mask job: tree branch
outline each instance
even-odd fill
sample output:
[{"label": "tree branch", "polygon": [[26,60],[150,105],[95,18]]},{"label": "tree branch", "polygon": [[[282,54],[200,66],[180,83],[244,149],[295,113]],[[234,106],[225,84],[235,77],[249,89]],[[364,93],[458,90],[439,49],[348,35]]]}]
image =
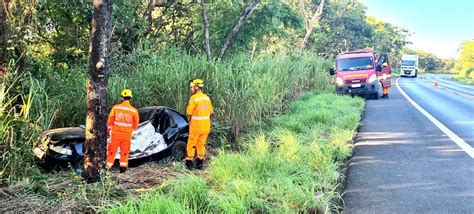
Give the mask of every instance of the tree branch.
[{"label": "tree branch", "polygon": [[[306,17],[306,32],[305,36],[302,41],[300,47],[300,52],[303,53],[308,40],[312,32],[314,25],[318,22],[320,17],[322,14],[325,1],[326,0],[321,0],[320,4],[319,5],[313,15],[309,21]],[[304,2],[301,0],[302,4]]]},{"label": "tree branch", "polygon": [[224,43],[219,55],[219,59],[221,59],[224,55],[226,51],[233,43],[236,36],[240,30],[241,28],[247,20],[252,14],[253,13],[260,2],[260,0],[253,0],[252,4],[246,7],[243,11],[236,24],[232,30],[227,36],[225,39]]},{"label": "tree branch", "polygon": [[201,13],[203,21],[204,26],[203,30],[205,43],[205,52],[207,56],[208,61],[209,60],[211,59],[211,55],[209,37],[209,26],[206,7],[204,0],[200,0],[201,7],[202,9]]}]

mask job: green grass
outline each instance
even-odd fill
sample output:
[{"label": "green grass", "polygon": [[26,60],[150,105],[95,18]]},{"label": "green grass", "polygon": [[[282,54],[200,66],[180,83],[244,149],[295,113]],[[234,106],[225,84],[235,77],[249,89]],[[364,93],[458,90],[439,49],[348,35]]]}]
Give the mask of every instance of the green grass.
[{"label": "green grass", "polygon": [[[339,96],[332,94],[307,94],[288,108],[285,115],[272,118],[266,129],[257,130],[244,136],[240,140],[242,148],[239,152],[222,151],[219,155],[213,158],[203,179],[191,174],[169,183],[167,187],[158,190],[155,204],[164,198],[185,206],[185,213],[199,213],[203,212],[220,213],[308,213],[317,211],[327,213],[337,211],[338,207],[334,202],[340,198],[337,188],[341,185],[342,177],[338,169],[343,160],[349,157],[353,151],[351,142],[360,118],[364,103],[362,99]],[[153,211],[145,208],[148,201],[142,202],[137,199],[132,199],[111,209],[115,211],[119,210],[123,207],[131,206],[146,213]]]},{"label": "green grass", "polygon": [[[0,146],[0,185],[10,185],[20,182],[30,183],[27,193],[44,199],[52,206],[64,203],[78,203],[99,211],[106,207],[117,213],[184,213],[223,212],[228,213],[267,212],[278,213],[311,212],[315,210],[329,212],[336,209],[333,201],[339,197],[336,189],[340,183],[341,176],[337,170],[341,162],[351,154],[350,140],[358,123],[363,104],[362,100],[326,94],[318,95],[311,93],[300,96],[302,92],[310,90],[321,92],[332,90],[329,77],[325,72],[330,65],[330,61],[308,55],[280,55],[252,60],[242,55],[226,61],[208,61],[202,56],[193,56],[174,50],[169,50],[159,55],[139,52],[117,59],[111,69],[109,89],[110,104],[118,101],[119,93],[122,88],[132,88],[135,94],[134,103],[138,107],[152,105],[166,105],[183,112],[189,96],[188,80],[199,76],[206,81],[206,91],[214,101],[217,125],[213,131],[223,134],[219,139],[228,146],[226,139],[237,140],[237,152],[222,151],[214,158],[204,176],[185,175],[167,183],[152,194],[148,194],[138,198],[132,196],[127,202],[115,203],[114,199],[128,197],[126,193],[117,188],[116,182],[106,179],[94,186],[83,184],[78,176],[68,176],[75,180],[74,185],[66,188],[57,195],[49,195],[50,182],[43,179],[31,179],[40,173],[34,162],[34,157],[31,150],[36,144],[38,135],[43,129],[83,124],[85,116],[85,100],[86,67],[77,66],[70,70],[53,70],[49,67],[27,73],[17,82],[14,75],[4,79],[1,89],[2,125],[3,137]],[[14,98],[23,101],[17,112],[11,104]],[[287,114],[277,117],[285,108]],[[300,100],[290,105],[295,98]]]},{"label": "green grass", "polygon": [[[238,136],[247,125],[265,118],[275,112],[280,112],[291,98],[307,90],[327,88],[330,78],[324,71],[330,66],[330,61],[311,56],[289,55],[278,55],[250,61],[247,56],[241,55],[229,60],[208,62],[204,56],[193,56],[174,50],[169,50],[159,55],[138,52],[128,56],[124,56],[116,60],[132,62],[129,66],[119,65],[111,68],[111,74],[109,80],[109,101],[111,105],[119,101],[119,93],[124,88],[131,88],[135,95],[132,103],[138,107],[153,105],[160,105],[169,106],[180,111],[184,111],[190,95],[188,81],[194,78],[202,78],[205,82],[205,92],[209,94],[216,108],[215,119],[224,123],[230,130],[232,135]],[[85,87],[86,82],[85,67],[77,67],[70,71],[57,73],[53,79],[60,83],[48,88],[49,95],[63,105],[58,108],[59,111],[53,126],[58,127],[83,124],[85,116]]]},{"label": "green grass", "polygon": [[[235,140],[246,130],[280,112],[302,92],[310,90],[323,90],[330,86],[330,78],[325,72],[332,62],[309,55],[276,55],[250,60],[248,56],[240,55],[226,61],[207,61],[205,56],[187,54],[177,50],[166,50],[159,54],[154,54],[146,50],[139,50],[129,55],[112,57],[109,80],[109,106],[119,102],[121,89],[130,88],[134,91],[133,104],[138,107],[154,105],[170,106],[184,113],[190,94],[188,81],[194,78],[201,78],[205,80],[205,92],[209,94],[215,107],[214,123],[216,122],[213,131],[219,134],[218,138]],[[85,123],[85,105],[87,74],[87,65],[77,65],[67,70],[58,69],[47,63],[39,63],[35,66],[30,66],[28,71],[20,75],[11,72],[3,81],[0,90],[2,141],[0,145],[0,183],[11,184],[38,173],[33,161],[32,149],[38,142],[37,138],[44,129],[81,125]],[[13,101],[20,100],[24,103],[16,112]],[[12,167],[14,162],[17,167]]]},{"label": "green grass", "polygon": [[458,76],[454,76],[454,80],[455,79],[460,82],[467,84],[474,85],[474,78],[467,78]]}]

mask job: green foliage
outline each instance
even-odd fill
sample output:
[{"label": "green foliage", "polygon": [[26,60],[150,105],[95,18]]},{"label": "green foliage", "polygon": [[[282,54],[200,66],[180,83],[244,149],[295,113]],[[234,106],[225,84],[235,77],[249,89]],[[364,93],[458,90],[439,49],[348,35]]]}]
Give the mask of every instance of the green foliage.
[{"label": "green foliage", "polygon": [[191,210],[205,210],[208,202],[208,190],[206,182],[200,177],[196,176],[190,176],[184,177],[184,176],[174,181],[170,185],[172,189],[170,195],[175,201],[183,205]]},{"label": "green foliage", "polygon": [[431,53],[426,52],[421,50],[413,50],[405,48],[400,53],[395,59],[397,64],[396,67],[400,66],[398,62],[401,61],[401,55],[406,54],[415,54],[419,56],[419,66],[420,70],[424,72],[437,73],[446,73],[453,72],[455,61],[453,58],[441,58]]},{"label": "green foliage", "polygon": [[465,42],[461,44],[460,51],[460,56],[457,62],[456,63],[456,68],[455,68],[458,73],[460,78],[473,79],[474,79],[474,40],[470,40]]},{"label": "green foliage", "polygon": [[[145,195],[139,199],[131,198],[125,203],[120,203],[115,207],[107,211],[111,214],[118,214],[139,213],[144,213],[146,214],[159,213],[180,214],[185,212],[184,206],[177,202],[169,198],[164,196],[159,192],[156,193]],[[138,207],[137,204],[141,204]]]},{"label": "green foliage", "polygon": [[[253,61],[243,54],[226,61],[207,61],[204,56],[195,56],[171,49],[159,55],[138,51],[118,58],[112,66],[109,81],[109,104],[119,103],[119,93],[124,88],[131,88],[135,95],[132,103],[138,107],[157,105],[170,106],[183,113],[190,95],[188,80],[198,77],[203,78],[206,82],[205,92],[209,94],[215,106],[216,113],[214,118],[221,130],[214,130],[234,140],[245,130],[279,112],[302,92],[313,89],[322,90],[330,86],[330,77],[324,72],[330,65],[330,61],[310,56],[292,55],[282,55],[258,58]],[[32,149],[38,142],[39,134],[45,129],[81,125],[85,122],[86,66],[75,66],[70,69],[59,69],[48,63],[38,64],[41,69],[36,71],[31,66],[32,71],[24,75],[10,74],[2,84],[2,118],[3,140],[0,146],[2,170],[1,178],[12,182],[36,173]],[[25,165],[25,167],[14,167],[19,165]],[[16,80],[10,79],[16,76]]]},{"label": "green foliage", "polygon": [[29,74],[15,73],[11,73],[2,77],[2,82],[0,86],[0,128],[2,132],[2,139],[0,142],[0,187],[9,183],[14,183],[33,174],[37,174],[39,171],[35,163],[35,159],[32,150],[42,130],[48,128],[54,113],[54,105],[50,102],[44,99],[46,95],[41,89],[37,82],[29,78]]},{"label": "green foliage", "polygon": [[[34,1],[21,0],[12,2],[7,5],[8,22],[6,22],[9,31],[5,38],[0,38],[0,42],[7,44],[7,48],[8,52],[4,52],[2,47],[0,59],[9,58],[17,59],[21,57],[36,60],[51,60],[55,66],[69,67],[77,60],[85,61],[88,55],[90,28],[92,17],[92,2],[88,0],[72,0],[68,1],[60,0],[46,0]],[[123,52],[129,52],[134,49],[143,36],[146,26],[146,20],[138,17],[142,16],[145,6],[140,0],[122,0],[114,2],[114,13],[118,18],[114,19],[114,31],[112,42],[114,45],[114,49]]]},{"label": "green foliage", "polygon": [[374,42],[373,46],[375,47],[375,50],[382,52],[390,53],[394,56],[398,56],[403,47],[409,43],[407,40],[408,34],[407,30],[396,26],[389,23],[386,23],[380,20],[376,20],[375,17],[370,16],[367,18],[368,22],[373,28],[374,32],[372,41]]},{"label": "green foliage", "polygon": [[[184,112],[189,96],[188,80],[199,77],[206,81],[205,92],[209,94],[216,109],[215,121],[224,122],[225,126],[230,127],[231,136],[236,137],[249,125],[265,119],[284,108],[288,101],[294,98],[303,91],[314,89],[326,89],[329,85],[330,78],[325,72],[330,65],[330,61],[310,56],[292,55],[278,55],[274,57],[262,57],[252,61],[246,56],[240,55],[226,61],[214,61],[208,62],[204,56],[194,56],[175,50],[169,50],[159,55],[150,54],[146,52],[138,52],[122,57],[116,60],[124,63],[114,63],[109,80],[109,100],[111,104],[119,102],[119,92],[124,88],[131,88],[136,95],[132,101],[137,107],[156,105],[170,106],[180,111]],[[45,88],[51,100],[55,100],[60,103],[54,122],[54,127],[75,126],[85,123],[85,110],[84,106],[86,90],[84,86],[86,82],[85,67],[78,67],[66,71],[50,73],[57,74],[47,78],[46,82],[56,83]],[[244,121],[240,118],[248,118]]]},{"label": "green foliage", "polygon": [[[305,96],[299,101],[291,105],[286,114],[272,119],[271,126],[268,130],[257,130],[245,136],[242,142],[245,148],[242,152],[232,153],[223,151],[211,160],[205,179],[190,175],[172,182],[167,185],[165,193],[158,193],[157,202],[165,197],[184,205],[189,213],[209,212],[214,213],[281,213],[334,212],[339,208],[333,202],[340,197],[337,190],[342,179],[341,175],[337,170],[340,163],[351,155],[351,141],[358,123],[363,106],[363,101],[358,98],[343,97],[332,94],[310,94]],[[122,213],[128,211],[130,207],[143,212],[151,212],[147,207],[149,203],[147,195],[143,200],[132,199],[122,205],[112,208],[114,212]],[[197,209],[195,205],[202,206]]]},{"label": "green foliage", "polygon": [[[85,0],[66,1],[62,0],[34,1],[19,0],[9,4],[7,12],[10,21],[5,21],[5,31],[0,37],[0,43],[7,48],[0,52],[2,61],[12,58],[16,59],[22,57],[36,61],[49,60],[54,67],[69,68],[75,66],[73,62],[78,61],[85,64],[87,58],[92,6],[91,1]],[[179,47],[191,53],[202,52],[203,41],[201,7],[197,2],[187,1],[150,1],[150,3],[137,0],[125,1],[114,1],[114,30],[111,49],[114,54],[129,54],[146,43],[152,44],[152,53],[172,47]],[[395,55],[406,43],[407,31],[396,26],[366,17],[365,7],[359,1],[345,0],[330,0],[325,2],[323,14],[308,43],[307,50],[315,54],[333,56],[344,50],[374,47],[379,51],[388,51]],[[253,55],[262,55],[295,52],[305,33],[305,27],[301,2],[297,0],[263,0],[248,21],[244,24],[228,54],[229,57],[249,52]],[[226,1],[207,1],[211,49],[215,57],[222,46],[224,39],[233,28],[243,10],[251,1],[226,0]],[[320,1],[304,1],[304,11],[311,16]],[[149,6],[154,2],[158,4],[154,8]]]},{"label": "green foliage", "polygon": [[315,33],[313,37],[314,38],[315,52],[326,55],[332,56],[336,55],[342,51],[358,49],[374,46],[374,42],[371,39],[373,34],[373,30],[369,23],[366,20],[365,8],[359,1],[339,0],[328,1],[323,13],[320,24],[321,26]]}]

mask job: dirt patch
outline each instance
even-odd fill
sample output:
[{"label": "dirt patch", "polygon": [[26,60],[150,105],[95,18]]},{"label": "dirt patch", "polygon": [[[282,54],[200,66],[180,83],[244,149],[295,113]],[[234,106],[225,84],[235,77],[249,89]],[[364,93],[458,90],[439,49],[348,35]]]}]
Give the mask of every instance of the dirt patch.
[{"label": "dirt patch", "polygon": [[[130,167],[126,173],[119,173],[118,170],[106,173],[102,175],[102,181],[92,184],[86,184],[82,178],[71,169],[67,169],[59,172],[46,173],[37,177],[33,177],[27,180],[5,188],[0,188],[0,213],[93,213],[102,212],[110,203],[122,202],[126,201],[130,196],[139,196],[146,193],[154,191],[164,183],[177,177],[177,176],[189,173],[184,166],[184,162],[172,162],[167,157],[159,161],[147,162],[135,167]],[[218,153],[218,149],[209,148],[206,157],[205,165],[207,166],[212,157]],[[195,170],[191,173],[201,176],[206,176],[206,171]]]},{"label": "dirt patch", "polygon": [[115,174],[117,183],[119,188],[128,191],[134,195],[142,193],[155,188],[163,183],[168,180],[176,177],[180,173],[184,172],[184,168],[180,167],[178,163],[173,163],[176,165],[170,164],[165,165],[159,164],[146,164],[135,168],[131,168],[125,173],[119,174]]},{"label": "dirt patch", "polygon": [[145,193],[153,191],[166,181],[186,172],[182,163],[175,163],[161,164],[154,162],[150,162],[131,168],[125,173],[114,172],[103,175],[102,181],[94,184],[86,184],[81,177],[72,173],[67,171],[58,173],[50,173],[45,175],[37,180],[30,180],[11,186],[0,189],[0,213],[78,213],[95,213],[103,209],[109,203],[119,201],[124,201],[131,195],[138,196]]}]

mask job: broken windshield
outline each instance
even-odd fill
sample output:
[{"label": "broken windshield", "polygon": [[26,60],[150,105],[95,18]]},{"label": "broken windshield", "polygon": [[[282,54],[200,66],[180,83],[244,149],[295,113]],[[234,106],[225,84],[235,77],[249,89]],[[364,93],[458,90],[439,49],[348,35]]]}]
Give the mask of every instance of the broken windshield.
[{"label": "broken windshield", "polygon": [[372,57],[360,57],[356,58],[351,58],[339,59],[338,62],[338,70],[342,71],[346,71],[365,70],[372,69],[374,65],[374,62]]}]

